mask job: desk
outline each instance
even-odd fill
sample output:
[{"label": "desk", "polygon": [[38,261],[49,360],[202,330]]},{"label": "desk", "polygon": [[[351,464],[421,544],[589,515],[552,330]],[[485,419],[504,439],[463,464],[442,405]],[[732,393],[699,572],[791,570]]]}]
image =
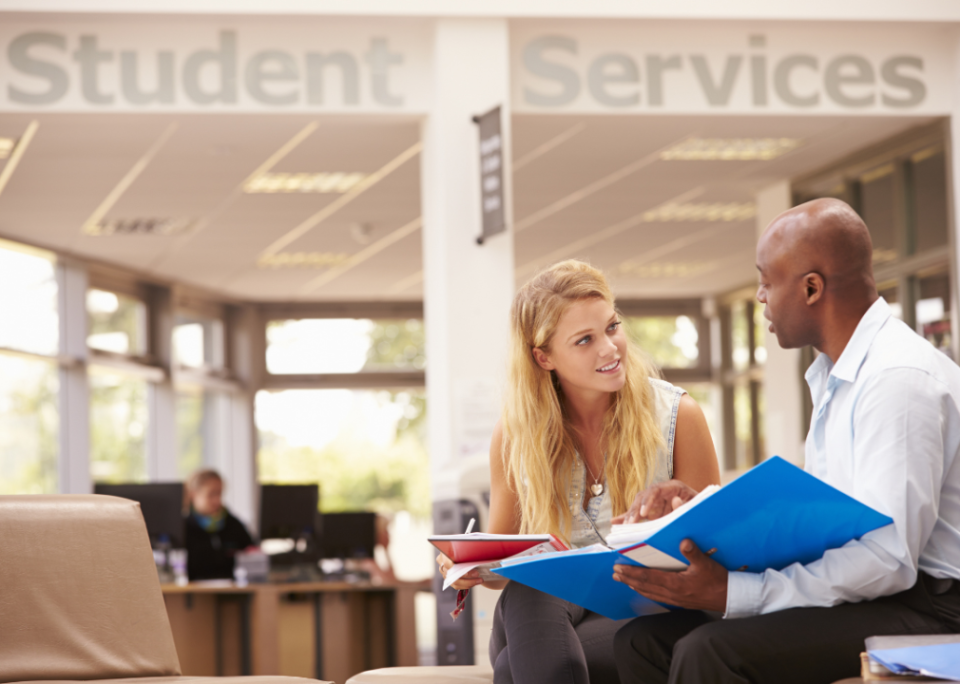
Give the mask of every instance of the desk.
[{"label": "desk", "polygon": [[201,583],[182,586],[162,585],[162,589],[183,674],[194,676],[237,675],[288,675],[342,681],[362,671],[383,667],[417,665],[414,595],[425,587],[417,582],[379,585],[338,582],[306,582],[296,583],[213,586]]}]

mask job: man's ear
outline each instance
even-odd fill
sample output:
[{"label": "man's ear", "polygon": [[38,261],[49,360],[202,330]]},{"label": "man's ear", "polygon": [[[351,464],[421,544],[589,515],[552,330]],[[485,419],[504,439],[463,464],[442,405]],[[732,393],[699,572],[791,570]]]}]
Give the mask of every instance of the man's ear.
[{"label": "man's ear", "polygon": [[545,370],[550,371],[555,370],[554,364],[550,361],[549,357],[542,349],[535,347],[532,351],[533,356],[538,365]]},{"label": "man's ear", "polygon": [[805,301],[808,306],[816,303],[822,299],[825,289],[825,283],[823,278],[819,273],[813,272],[803,276],[803,282]]}]

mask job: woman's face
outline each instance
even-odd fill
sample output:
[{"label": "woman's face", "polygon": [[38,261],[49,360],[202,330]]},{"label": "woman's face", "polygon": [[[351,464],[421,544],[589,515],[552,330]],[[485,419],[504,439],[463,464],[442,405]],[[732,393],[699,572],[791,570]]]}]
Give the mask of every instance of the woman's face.
[{"label": "woman's face", "polygon": [[199,515],[212,515],[217,513],[221,510],[223,485],[221,481],[217,479],[211,479],[206,482],[194,492],[192,502],[193,508]]},{"label": "woman's face", "polygon": [[618,316],[610,304],[601,298],[593,298],[575,302],[562,315],[550,345],[550,352],[546,353],[539,349],[534,350],[535,359],[543,369],[555,371],[565,391],[578,390],[613,393],[620,390],[626,381],[625,370],[627,340]]}]

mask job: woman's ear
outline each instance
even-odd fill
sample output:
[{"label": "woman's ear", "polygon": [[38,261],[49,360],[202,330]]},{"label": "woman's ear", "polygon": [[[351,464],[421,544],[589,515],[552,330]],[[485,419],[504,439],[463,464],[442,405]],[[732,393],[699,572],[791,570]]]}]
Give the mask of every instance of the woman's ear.
[{"label": "woman's ear", "polygon": [[535,347],[532,351],[533,356],[538,365],[545,370],[550,371],[556,370],[554,364],[550,361],[549,357],[542,349]]}]

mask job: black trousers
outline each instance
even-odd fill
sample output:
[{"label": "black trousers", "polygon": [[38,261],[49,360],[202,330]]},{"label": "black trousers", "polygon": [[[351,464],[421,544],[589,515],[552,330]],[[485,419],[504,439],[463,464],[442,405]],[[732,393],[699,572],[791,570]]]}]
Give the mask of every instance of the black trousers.
[{"label": "black trousers", "polygon": [[615,633],[630,620],[614,621],[563,600],[511,581],[503,591],[496,608],[489,649],[495,684],[620,684],[613,649]]},{"label": "black trousers", "polygon": [[754,617],[727,620],[699,611],[681,611],[634,619],[619,631],[614,639],[617,664],[622,684],[705,684],[716,683],[827,684],[843,678],[860,676],[859,654],[864,650],[864,641],[868,636],[948,633],[960,632],[960,582],[936,580],[922,573],[914,587],[898,594],[860,603],[843,604],[827,608],[797,608]]}]

